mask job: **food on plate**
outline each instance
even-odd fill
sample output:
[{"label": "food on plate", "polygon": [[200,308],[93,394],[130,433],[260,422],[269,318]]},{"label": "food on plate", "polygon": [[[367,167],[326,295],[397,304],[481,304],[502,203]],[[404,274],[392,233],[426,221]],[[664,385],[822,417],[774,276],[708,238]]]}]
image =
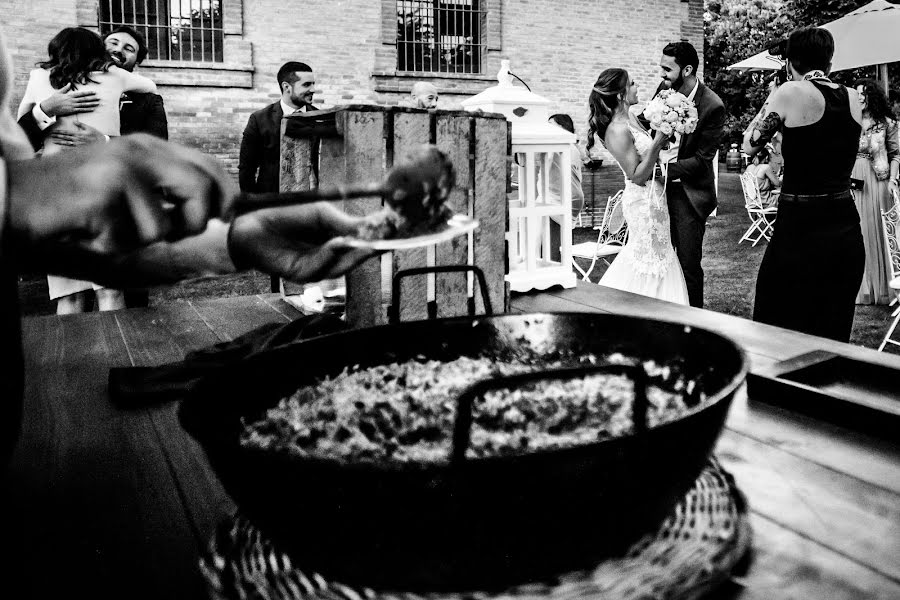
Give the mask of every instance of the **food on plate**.
[{"label": "food on plate", "polygon": [[445,204],[455,183],[455,173],[452,164],[444,153],[433,145],[424,145],[409,153],[402,162],[393,168],[385,181],[384,190],[385,207],[380,211],[368,216],[357,232],[357,238],[364,240],[372,240],[402,238],[435,232],[443,228],[454,212]]},{"label": "food on plate", "polygon": [[[286,452],[306,457],[337,459],[350,462],[445,464],[449,459],[456,409],[455,398],[476,380],[536,370],[532,362],[464,357],[448,361],[417,359],[365,368],[353,367],[304,387],[283,399],[261,419],[246,426],[240,443],[246,446]],[[632,433],[633,380],[621,374],[592,374],[582,378],[541,380],[512,390],[492,390],[474,404],[469,458],[520,454],[526,451],[569,447]],[[670,368],[648,361],[643,366],[648,375],[648,423],[650,427],[679,418],[699,400],[692,381],[687,381]],[[579,360],[585,364],[597,363],[597,358],[591,354]],[[564,367],[562,362],[542,363],[538,368]]]}]

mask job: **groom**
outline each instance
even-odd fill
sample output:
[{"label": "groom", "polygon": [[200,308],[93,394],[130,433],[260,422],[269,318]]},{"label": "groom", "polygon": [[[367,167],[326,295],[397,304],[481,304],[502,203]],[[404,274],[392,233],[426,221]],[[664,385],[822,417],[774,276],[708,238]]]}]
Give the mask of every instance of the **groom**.
[{"label": "groom", "polygon": [[698,123],[694,132],[686,135],[677,135],[669,150],[660,153],[660,159],[668,164],[668,182],[667,193],[672,241],[684,274],[691,306],[703,307],[703,273],[701,265],[702,247],[707,218],[717,206],[713,161],[723,136],[725,110],[721,99],[698,79],[696,72],[699,65],[699,57],[694,47],[688,42],[680,41],[668,44],[663,50],[660,62],[662,82],[658,90],[671,89],[682,93],[694,102],[698,112]]}]

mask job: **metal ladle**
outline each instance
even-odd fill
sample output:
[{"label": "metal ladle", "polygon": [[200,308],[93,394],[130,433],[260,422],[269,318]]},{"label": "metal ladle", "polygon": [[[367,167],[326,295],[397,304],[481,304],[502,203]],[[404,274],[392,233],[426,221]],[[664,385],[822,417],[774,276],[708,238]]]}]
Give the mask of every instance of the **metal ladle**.
[{"label": "metal ladle", "polygon": [[455,172],[452,164],[444,152],[433,145],[425,144],[411,151],[389,171],[383,182],[343,186],[334,188],[289,192],[257,193],[243,193],[238,196],[232,210],[236,215],[270,207],[279,207],[335,200],[346,200],[379,196],[400,215],[411,222],[424,222],[444,205],[455,183]]}]

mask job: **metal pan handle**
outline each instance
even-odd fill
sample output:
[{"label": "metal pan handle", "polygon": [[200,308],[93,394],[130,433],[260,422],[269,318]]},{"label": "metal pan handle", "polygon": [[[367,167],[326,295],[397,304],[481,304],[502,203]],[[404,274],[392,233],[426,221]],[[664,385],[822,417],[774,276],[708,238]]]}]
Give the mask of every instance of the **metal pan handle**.
[{"label": "metal pan handle", "polygon": [[634,382],[634,400],[632,406],[632,423],[635,433],[647,432],[648,426],[647,422],[649,405],[647,390],[649,379],[642,364],[636,361],[632,363],[605,363],[598,365],[569,367],[530,372],[481,380],[466,388],[457,399],[457,415],[454,423],[453,440],[450,460],[452,465],[462,465],[466,460],[466,453],[470,445],[474,402],[492,389],[513,389],[530,382],[552,379],[572,379],[602,373],[611,373],[629,375]]},{"label": "metal pan handle", "polygon": [[[481,269],[474,265],[446,265],[440,266],[412,268],[400,270],[394,275],[392,283],[392,299],[391,304],[388,308],[388,320],[390,324],[400,323],[401,287],[400,283],[403,278],[412,276],[442,273],[451,273],[458,272],[462,273],[473,272],[478,280],[479,287],[486,315],[493,315],[493,310],[487,287],[486,277]],[[428,311],[428,319],[436,318],[437,307],[435,302],[429,302]],[[469,312],[470,316],[474,316],[475,312],[474,298],[470,298]]]}]

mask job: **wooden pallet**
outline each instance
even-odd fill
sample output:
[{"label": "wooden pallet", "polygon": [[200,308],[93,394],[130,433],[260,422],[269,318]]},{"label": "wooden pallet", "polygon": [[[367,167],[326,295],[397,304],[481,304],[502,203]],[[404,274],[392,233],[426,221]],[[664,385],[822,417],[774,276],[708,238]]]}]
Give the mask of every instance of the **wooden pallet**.
[{"label": "wooden pallet", "polygon": [[[509,124],[503,115],[444,110],[433,110],[348,104],[337,108],[286,116],[282,122],[280,185],[282,191],[305,190],[317,184],[323,188],[345,184],[381,181],[394,162],[418,145],[432,142],[449,156],[456,170],[457,182],[448,202],[453,211],[479,219],[479,228],[469,235],[425,249],[399,251],[371,259],[347,275],[346,319],[355,328],[387,323],[388,308],[393,302],[390,282],[399,271],[412,268],[449,265],[477,265],[485,274],[493,312],[509,312],[505,236],[507,230],[510,147]],[[424,275],[402,278],[397,311],[401,321],[482,313],[485,307],[472,275],[450,274]],[[368,214],[381,209],[382,200],[376,198],[347,202],[344,209],[351,214]]]}]

